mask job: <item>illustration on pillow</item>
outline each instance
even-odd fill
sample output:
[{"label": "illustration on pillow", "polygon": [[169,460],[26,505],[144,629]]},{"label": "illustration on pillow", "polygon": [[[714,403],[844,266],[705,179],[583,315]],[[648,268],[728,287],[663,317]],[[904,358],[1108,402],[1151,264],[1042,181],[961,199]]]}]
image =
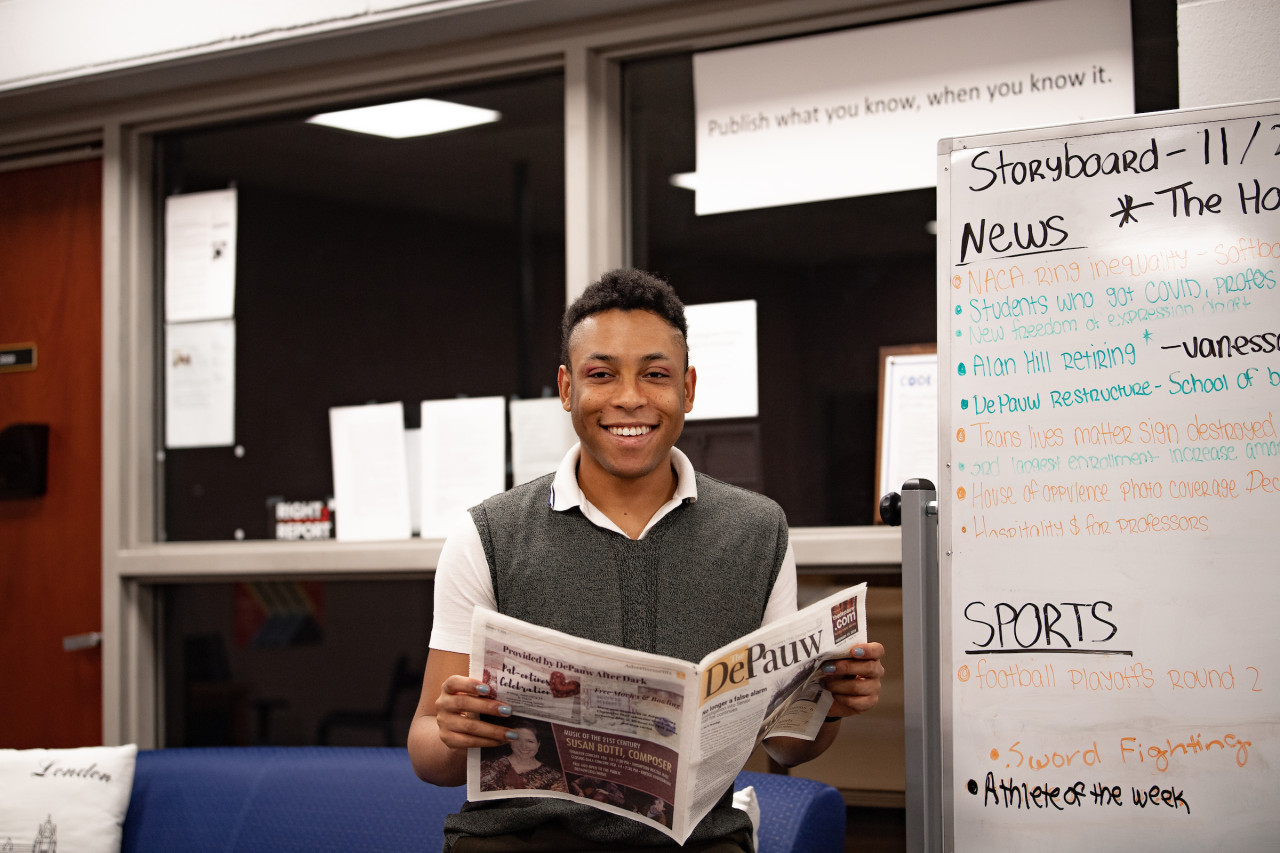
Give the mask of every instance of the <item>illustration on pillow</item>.
[{"label": "illustration on pillow", "polygon": [[71,749],[0,749],[0,850],[81,851],[88,853],[118,853],[121,845],[122,827],[130,799],[137,751],[136,745],[113,747],[90,747]]}]

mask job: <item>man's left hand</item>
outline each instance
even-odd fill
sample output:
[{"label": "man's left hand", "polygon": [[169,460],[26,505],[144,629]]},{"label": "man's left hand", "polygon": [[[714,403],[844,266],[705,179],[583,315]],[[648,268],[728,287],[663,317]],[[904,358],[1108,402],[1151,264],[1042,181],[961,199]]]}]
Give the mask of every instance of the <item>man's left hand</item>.
[{"label": "man's left hand", "polygon": [[881,660],[885,649],[880,643],[867,643],[852,646],[849,658],[828,661],[823,670],[828,673],[823,679],[823,685],[835,696],[827,715],[845,717],[865,712],[874,707],[878,702],[884,670]]}]

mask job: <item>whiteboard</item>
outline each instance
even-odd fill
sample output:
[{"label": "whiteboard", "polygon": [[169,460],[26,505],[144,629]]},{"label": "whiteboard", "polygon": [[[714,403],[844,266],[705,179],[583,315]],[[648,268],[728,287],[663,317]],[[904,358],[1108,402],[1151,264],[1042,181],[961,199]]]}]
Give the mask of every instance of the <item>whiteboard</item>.
[{"label": "whiteboard", "polygon": [[1280,437],[1280,101],[943,140],[939,149],[939,427],[944,834],[947,850],[1280,850]]}]

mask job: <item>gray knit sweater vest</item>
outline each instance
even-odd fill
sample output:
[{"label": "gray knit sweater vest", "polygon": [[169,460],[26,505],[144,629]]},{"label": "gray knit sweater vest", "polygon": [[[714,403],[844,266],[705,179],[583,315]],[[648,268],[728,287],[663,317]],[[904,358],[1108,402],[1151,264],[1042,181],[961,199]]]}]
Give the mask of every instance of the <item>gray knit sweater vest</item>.
[{"label": "gray knit sweater vest", "polygon": [[[697,473],[698,500],[686,502],[668,514],[639,541],[594,526],[575,508],[561,513],[550,509],[552,474],[488,499],[470,511],[483,543],[499,611],[524,620],[597,641],[693,661],[759,627],[788,543],[785,517],[774,501]],[[462,812],[445,820],[446,852],[459,835],[489,836],[517,832],[553,821],[609,849],[633,846],[674,846],[672,839],[635,821],[560,799],[516,798],[465,804]],[[745,813],[732,807],[730,790],[702,821],[689,840],[717,838],[750,826]]]}]

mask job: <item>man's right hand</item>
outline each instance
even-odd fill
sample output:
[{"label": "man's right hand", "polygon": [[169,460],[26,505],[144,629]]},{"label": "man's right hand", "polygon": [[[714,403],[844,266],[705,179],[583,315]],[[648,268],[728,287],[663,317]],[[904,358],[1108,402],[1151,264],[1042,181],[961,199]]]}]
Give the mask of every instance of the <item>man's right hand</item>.
[{"label": "man's right hand", "polygon": [[408,738],[408,750],[415,772],[424,780],[440,786],[456,786],[466,783],[466,749],[473,747],[492,747],[506,742],[508,729],[481,719],[481,715],[506,716],[511,710],[494,695],[494,691],[482,682],[469,677],[469,655],[432,649],[428,656],[421,695]]},{"label": "man's right hand", "polygon": [[443,682],[434,704],[436,721],[440,740],[449,748],[459,750],[475,747],[493,747],[507,742],[508,729],[481,719],[482,715],[506,717],[510,715],[512,709],[498,699],[489,685],[469,677],[451,674]]}]

